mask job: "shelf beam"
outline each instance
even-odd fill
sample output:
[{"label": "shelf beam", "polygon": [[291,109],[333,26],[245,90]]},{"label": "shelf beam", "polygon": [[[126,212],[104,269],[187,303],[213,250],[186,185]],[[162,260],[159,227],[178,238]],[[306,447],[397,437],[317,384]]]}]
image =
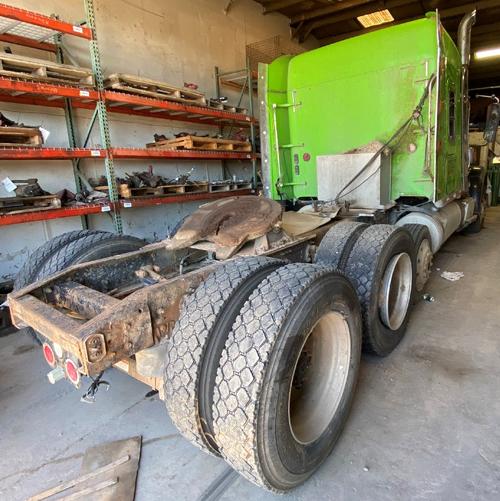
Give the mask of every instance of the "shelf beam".
[{"label": "shelf beam", "polygon": [[159,158],[188,159],[221,160],[219,159],[234,159],[247,160],[252,159],[254,155],[250,152],[219,151],[197,150],[169,150],[157,148],[115,148],[112,148],[113,158],[134,159],[150,159]]},{"label": "shelf beam", "polygon": [[[151,148],[138,148],[112,147],[111,152],[113,158],[130,159],[180,159],[219,160],[223,159],[250,160],[257,157],[250,152],[219,151],[201,150],[170,150]],[[0,160],[66,160],[78,158],[97,158],[106,159],[106,150],[102,149],[80,148],[33,148],[13,147],[11,148],[0,148]]]},{"label": "shelf beam", "polygon": [[[251,116],[222,110],[179,103],[170,101],[154,99],[136,95],[107,90],[105,93],[106,101],[111,104],[111,111],[119,111],[124,112],[124,109],[113,109],[113,105],[117,106],[117,102],[122,105],[145,106],[156,110],[154,112],[146,112],[150,117],[152,113],[157,116],[163,110],[171,114],[166,118],[184,121],[210,123],[205,119],[200,117],[209,117],[214,120],[213,125],[220,125],[221,120],[227,121],[228,123],[237,122],[247,125],[256,121]],[[136,110],[128,107],[126,113],[133,113],[136,111],[145,111],[143,110]],[[199,116],[196,120],[192,115]],[[177,112],[177,116],[172,114]],[[139,115],[144,113],[135,113]]]},{"label": "shelf beam", "polygon": [[16,148],[0,148],[0,160],[65,160],[77,158],[105,158],[105,151],[101,149],[94,149],[78,148],[74,149],[68,148],[26,148],[18,147]]},{"label": "shelf beam", "polygon": [[76,25],[66,22],[54,18],[4,4],[0,4],[0,17],[4,17],[44,28],[86,39],[90,40],[92,36],[91,30],[87,27]]},{"label": "shelf beam", "polygon": [[[69,217],[73,217],[110,212],[114,212],[115,204],[110,203],[102,205],[92,204],[74,207],[64,207],[56,209],[37,210],[12,214],[0,214],[0,226],[4,226],[25,223],[50,220]],[[190,193],[175,195],[166,195],[162,197],[149,197],[125,199],[120,199],[116,204],[120,210],[125,210],[142,207],[152,207],[166,204],[181,203],[204,200],[211,200],[235,196],[240,196],[252,194],[252,190],[245,189],[231,191],[210,193]]]},{"label": "shelf beam", "polygon": [[97,91],[90,89],[85,89],[77,87],[58,85],[49,83],[29,81],[17,80],[6,78],[0,78],[0,90],[8,92],[19,92],[44,96],[56,96],[76,99],[80,99],[92,101],[96,101],[98,97]]},{"label": "shelf beam", "polygon": [[223,192],[184,193],[184,194],[142,198],[121,199],[120,204],[125,210],[129,208],[145,207],[162,205],[166,204],[181,203],[203,200],[211,200],[230,197],[233,196],[241,196],[253,194],[253,191],[249,189],[242,189]]},{"label": "shelf beam", "polygon": [[[43,106],[65,108],[67,117],[71,148],[32,148],[22,147],[0,148],[0,160],[71,160],[77,171],[77,159],[88,158],[103,158],[110,191],[108,204],[87,204],[80,206],[55,209],[37,209],[14,213],[0,214],[0,226],[111,212],[117,233],[122,233],[121,210],[132,208],[224,198],[239,195],[248,195],[254,191],[247,189],[222,192],[190,193],[143,198],[139,197],[125,200],[118,199],[113,162],[113,158],[132,159],[160,159],[213,160],[235,159],[256,161],[257,155],[253,152],[190,150],[169,150],[138,148],[116,148],[112,146],[109,133],[108,112],[115,112],[223,127],[229,125],[250,126],[253,141],[257,120],[252,116],[218,109],[139,96],[105,89],[97,41],[93,0],[84,0],[88,26],[71,24],[58,19],[0,3],[0,16],[15,21],[7,24],[0,36],[0,41],[16,44],[60,54],[60,40],[63,33],[88,40],[96,85],[95,89],[84,89],[69,85],[58,85],[42,82],[0,78],[0,101]],[[74,108],[94,109],[98,116],[102,147],[97,149],[77,148],[70,111]],[[28,24],[39,27],[38,36],[31,34],[27,37],[18,35],[13,31],[24,24]],[[55,43],[46,42],[54,36]]]},{"label": "shelf beam", "polygon": [[[108,112],[142,116],[217,126],[231,124],[239,124],[243,126],[249,126],[257,121],[249,116],[217,109],[204,108],[148,98],[141,96],[110,91],[104,91]],[[64,98],[71,99],[73,108],[93,109],[99,96],[96,90],[40,82],[17,80],[0,77],[0,101],[54,107],[64,107]]]},{"label": "shelf beam", "polygon": [[12,34],[5,33],[0,35],[0,41],[8,43],[32,48],[45,51],[50,52],[56,53],[57,49],[56,45],[48,42],[40,42],[36,40],[29,38]]},{"label": "shelf beam", "polygon": [[30,212],[24,212],[12,214],[0,214],[0,226],[12,225],[31,222],[51,220],[61,218],[81,216],[91,214],[97,214],[103,212],[109,212],[109,210],[103,210],[103,206],[97,205],[84,205],[86,206],[74,207],[65,207],[57,209],[37,210]]}]

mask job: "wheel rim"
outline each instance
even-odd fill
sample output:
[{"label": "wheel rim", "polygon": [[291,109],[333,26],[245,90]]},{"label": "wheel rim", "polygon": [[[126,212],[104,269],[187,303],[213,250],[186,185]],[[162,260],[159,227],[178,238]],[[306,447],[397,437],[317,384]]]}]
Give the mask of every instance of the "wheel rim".
[{"label": "wheel rim", "polygon": [[292,381],[290,385],[288,407],[289,426],[294,439],[301,444],[309,444],[318,439],[326,429],[335,415],[346,386],[350,363],[351,349],[351,337],[349,327],[343,315],[336,312],[329,312],[321,317],[306,338],[295,363]]},{"label": "wheel rim", "polygon": [[392,330],[397,330],[403,324],[408,308],[411,296],[412,282],[412,265],[410,256],[403,252],[393,257],[387,266],[383,277],[381,290],[379,300],[379,308],[382,320],[385,325]]},{"label": "wheel rim", "polygon": [[418,292],[422,291],[430,276],[430,272],[432,261],[433,256],[429,240],[425,238],[421,243],[418,249],[417,254],[416,281],[416,288]]}]

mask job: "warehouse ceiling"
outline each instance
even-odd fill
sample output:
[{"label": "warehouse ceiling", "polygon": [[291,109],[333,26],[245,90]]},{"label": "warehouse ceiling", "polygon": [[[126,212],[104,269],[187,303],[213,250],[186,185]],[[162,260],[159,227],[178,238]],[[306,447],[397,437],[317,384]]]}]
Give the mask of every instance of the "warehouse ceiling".
[{"label": "warehouse ceiling", "polygon": [[[420,18],[427,12],[438,9],[442,22],[449,33],[455,39],[461,17],[467,12],[477,8],[477,20],[472,32],[472,60],[470,78],[470,88],[476,88],[494,86],[500,86],[500,56],[476,60],[474,54],[481,50],[500,47],[500,0],[485,0],[473,2],[464,0],[287,0],[258,0],[263,6],[263,15],[278,12],[290,18],[291,33],[293,38],[301,43],[313,36],[321,45],[325,45],[381,28]],[[384,24],[373,25],[380,22]]]}]

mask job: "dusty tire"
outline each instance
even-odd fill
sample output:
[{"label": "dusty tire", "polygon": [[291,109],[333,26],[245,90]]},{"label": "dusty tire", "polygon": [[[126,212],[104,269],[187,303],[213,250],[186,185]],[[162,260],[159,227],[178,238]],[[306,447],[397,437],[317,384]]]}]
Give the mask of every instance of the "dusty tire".
[{"label": "dusty tire", "polygon": [[343,221],[336,224],[330,228],[321,241],[316,253],[315,259],[315,263],[327,266],[331,266],[336,269],[342,271],[346,264],[349,255],[355,243],[364,229],[368,226],[366,223],[347,221]]},{"label": "dusty tire", "polygon": [[253,291],[264,278],[284,263],[279,260],[263,257],[250,257],[231,261],[222,265],[213,273],[185,300],[168,345],[165,372],[165,401],[170,417],[178,429],[186,438],[205,451],[218,455],[218,448],[213,436],[213,424],[212,409],[214,384],[221,354],[234,321],[241,308]]},{"label": "dusty tire", "polygon": [[144,240],[132,236],[122,235],[118,235],[108,232],[100,232],[100,233],[88,235],[78,239],[60,248],[45,263],[40,271],[41,276],[48,276],[58,272],[72,265],[112,256],[137,250],[147,244]]},{"label": "dusty tire", "polygon": [[330,453],[341,432],[350,408],[357,378],[361,349],[361,319],[359,303],[355,291],[347,278],[337,271],[314,264],[295,263],[281,267],[266,278],[252,294],[237,317],[222,354],[214,391],[214,432],[223,456],[235,469],[252,482],[276,492],[289,490],[304,482],[321,464]]},{"label": "dusty tire", "polygon": [[[415,281],[414,264],[414,244],[411,236],[406,229],[386,224],[376,224],[368,227],[361,235],[354,246],[348,259],[345,272],[355,287],[361,304],[363,320],[363,347],[365,351],[384,356],[392,352],[404,336],[411,308]],[[391,286],[390,292],[396,293],[395,297],[382,293],[386,285]],[[383,321],[384,313],[387,318]]]},{"label": "dusty tire", "polygon": [[403,227],[408,230],[412,237],[415,247],[415,290],[418,292],[422,292],[430,276],[433,257],[431,236],[427,226],[418,224],[405,224]]},{"label": "dusty tire", "polygon": [[[137,238],[129,236],[119,236],[109,232],[93,231],[88,232],[78,232],[82,234],[78,238],[61,243],[55,250],[39,267],[36,275],[35,280],[39,280],[52,274],[56,273],[73,264],[80,263],[121,253],[137,250],[146,244],[146,242]],[[42,340],[34,329],[28,328],[27,331],[39,344],[42,344]]]},{"label": "dusty tire", "polygon": [[[44,265],[59,249],[80,238],[95,234],[102,233],[96,230],[76,230],[74,231],[66,232],[51,239],[42,245],[30,254],[28,258],[17,274],[14,283],[14,290],[18,290],[46,276],[41,274],[41,270]],[[27,328],[26,333],[30,335],[38,344],[42,345],[42,340],[33,328]]]},{"label": "dusty tire", "polygon": [[38,273],[45,262],[56,252],[62,247],[80,238],[93,234],[103,233],[99,231],[89,230],[76,230],[61,234],[51,239],[39,247],[32,253],[31,253],[26,261],[19,271],[14,282],[14,291],[22,288],[34,282],[39,278],[43,278],[43,276],[38,277]]}]

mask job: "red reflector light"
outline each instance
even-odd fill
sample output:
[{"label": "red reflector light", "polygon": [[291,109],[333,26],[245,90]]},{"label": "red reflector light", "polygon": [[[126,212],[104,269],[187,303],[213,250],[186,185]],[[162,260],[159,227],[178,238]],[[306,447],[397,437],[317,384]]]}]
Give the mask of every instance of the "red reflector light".
[{"label": "red reflector light", "polygon": [[65,371],[67,376],[73,384],[77,385],[79,382],[80,378],[80,374],[77,366],[71,359],[67,359],[65,363]]},{"label": "red reflector light", "polygon": [[52,348],[49,344],[45,343],[43,345],[43,354],[48,364],[52,367],[54,367],[56,363],[56,360],[54,352]]}]

